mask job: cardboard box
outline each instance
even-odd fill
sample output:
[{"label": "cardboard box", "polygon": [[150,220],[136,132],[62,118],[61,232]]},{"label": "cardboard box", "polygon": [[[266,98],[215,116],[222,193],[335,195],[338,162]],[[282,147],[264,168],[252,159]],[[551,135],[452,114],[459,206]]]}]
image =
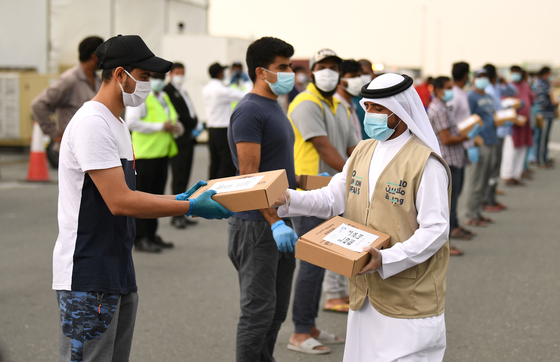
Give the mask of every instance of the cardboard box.
[{"label": "cardboard box", "polygon": [[508,97],[501,100],[501,106],[504,108],[513,108],[517,110],[521,109],[522,107],[521,101],[519,99],[510,97]]},{"label": "cardboard box", "polygon": [[[202,187],[193,194],[191,198],[195,199],[204,192],[211,189],[217,189],[218,193],[211,198],[229,210],[235,212],[263,209],[271,207],[275,202],[289,186],[285,169],[266,172],[257,173],[218,179],[208,181],[207,185]],[[242,191],[238,189],[245,187]],[[237,189],[237,191],[228,191]],[[254,186],[247,188],[253,184]]]},{"label": "cardboard box", "polygon": [[379,249],[383,249],[389,247],[390,236],[352,221],[339,216],[335,216],[321,224],[307,233],[300,237],[296,245],[296,258],[303,260],[310,263],[348,277],[356,275],[370,260],[370,254],[362,251],[360,252],[354,251],[324,239],[336,229],[343,224],[377,236],[378,237],[371,245]]},{"label": "cardboard box", "polygon": [[526,117],[522,115],[518,115],[516,119],[513,121],[514,125],[521,127],[523,127],[527,122],[527,117]]},{"label": "cardboard box", "polygon": [[308,175],[300,175],[299,188],[303,190],[312,190],[319,189],[328,185],[332,177],[328,176]]},{"label": "cardboard box", "polygon": [[504,109],[500,110],[497,111],[494,118],[494,122],[496,126],[501,126],[505,124],[508,121],[514,122],[517,118],[517,113],[515,109],[509,108],[508,109]]},{"label": "cardboard box", "polygon": [[483,126],[483,122],[479,115],[474,114],[459,122],[457,125],[460,135],[465,136],[473,129],[476,124],[477,124],[481,127]]}]

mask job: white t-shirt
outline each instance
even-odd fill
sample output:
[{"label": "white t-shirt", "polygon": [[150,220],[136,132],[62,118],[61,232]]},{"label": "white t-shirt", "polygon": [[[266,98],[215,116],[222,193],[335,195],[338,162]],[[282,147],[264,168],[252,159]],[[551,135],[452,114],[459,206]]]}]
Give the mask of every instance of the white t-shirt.
[{"label": "white t-shirt", "polygon": [[59,233],[53,253],[53,290],[94,291],[116,294],[126,294],[137,290],[131,252],[135,235],[134,218],[113,215],[110,211],[90,177],[86,171],[122,167],[128,187],[135,191],[134,157],[129,130],[123,120],[115,118],[106,106],[99,102],[91,101],[85,103],[76,113],[66,128],[61,144],[59,162],[59,188],[58,215]]}]

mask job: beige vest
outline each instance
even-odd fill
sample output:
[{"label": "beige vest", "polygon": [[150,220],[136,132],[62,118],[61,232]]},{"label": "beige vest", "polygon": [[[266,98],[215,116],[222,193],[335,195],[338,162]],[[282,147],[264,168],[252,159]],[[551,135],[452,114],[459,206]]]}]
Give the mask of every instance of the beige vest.
[{"label": "beige vest", "polygon": [[[380,175],[373,192],[371,202],[369,198],[368,181],[370,163],[378,141],[372,140],[363,141],[357,146],[348,162],[348,171],[346,188],[347,198],[345,217],[390,235],[390,247],[411,237],[418,228],[416,207],[415,202],[423,171],[430,155],[434,155],[445,167],[451,181],[449,169],[446,163],[417,137],[413,136],[388,164]],[[359,310],[368,296],[373,307],[382,314],[396,318],[421,318],[439,315],[444,311],[446,287],[446,274],[449,258],[449,241],[443,247],[424,263],[409,268],[398,274],[383,280],[378,273],[350,278],[350,306],[352,310]]]}]

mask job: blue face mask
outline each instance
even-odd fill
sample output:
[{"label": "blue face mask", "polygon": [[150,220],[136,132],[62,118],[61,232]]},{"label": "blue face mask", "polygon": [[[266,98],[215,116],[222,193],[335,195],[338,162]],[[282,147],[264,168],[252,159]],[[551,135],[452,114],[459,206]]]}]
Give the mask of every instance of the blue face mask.
[{"label": "blue face mask", "polygon": [[513,82],[518,83],[520,82],[522,78],[522,74],[516,72],[511,74],[511,78]]},{"label": "blue face mask", "polygon": [[379,141],[385,141],[391,137],[398,125],[393,129],[389,128],[387,124],[388,119],[393,113],[391,115],[374,113],[366,113],[364,119],[364,129],[367,135],[371,138],[375,139]]},{"label": "blue face mask", "polygon": [[485,77],[480,77],[482,78],[476,78],[474,82],[475,87],[480,90],[485,90],[485,89],[489,84],[489,79]]},{"label": "blue face mask", "polygon": [[452,100],[454,96],[454,93],[452,89],[445,89],[444,92],[444,94],[442,98],[443,102],[448,102]]},{"label": "blue face mask", "polygon": [[269,85],[273,93],[278,96],[283,95],[289,93],[293,89],[295,82],[295,73],[291,72],[281,72],[275,73],[268,70],[264,68],[261,68],[268,72],[277,75],[277,83],[271,83],[265,80]]}]

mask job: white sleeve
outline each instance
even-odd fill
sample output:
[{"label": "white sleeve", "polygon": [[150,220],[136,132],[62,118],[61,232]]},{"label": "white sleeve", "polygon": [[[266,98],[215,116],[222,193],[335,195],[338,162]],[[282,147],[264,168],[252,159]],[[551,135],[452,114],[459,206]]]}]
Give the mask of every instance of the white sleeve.
[{"label": "white sleeve", "polygon": [[82,171],[86,172],[90,170],[105,169],[122,166],[119,155],[119,149],[118,144],[109,126],[105,120],[98,116],[91,116],[83,119],[73,127],[70,141],[72,150],[77,161]]},{"label": "white sleeve", "polygon": [[342,214],[345,210],[346,202],[346,164],[341,172],[333,176],[328,186],[322,188],[317,190],[307,191],[298,191],[290,190],[290,204],[287,208],[283,206],[278,209],[278,216],[283,217],[308,216],[313,216],[324,219],[327,219],[333,216]]},{"label": "white sleeve", "polygon": [[417,220],[419,227],[409,239],[401,243],[396,243],[393,247],[381,251],[382,257],[382,266],[378,271],[381,277],[385,279],[397,274],[411,267],[422,263],[435,254],[445,243],[448,239],[449,229],[449,215],[448,192],[449,178],[444,166],[431,155],[428,160],[421,179],[416,200],[416,206],[418,211]]},{"label": "white sleeve", "polygon": [[229,87],[224,86],[220,88],[219,95],[219,101],[222,103],[228,103],[240,101],[245,95],[248,92],[246,92],[236,89]]},{"label": "white sleeve", "polygon": [[163,131],[164,127],[164,123],[159,123],[145,122],[140,119],[146,117],[146,107],[145,103],[144,103],[137,107],[126,107],[125,117],[125,121],[130,131],[134,131],[147,134],[156,132]]}]

